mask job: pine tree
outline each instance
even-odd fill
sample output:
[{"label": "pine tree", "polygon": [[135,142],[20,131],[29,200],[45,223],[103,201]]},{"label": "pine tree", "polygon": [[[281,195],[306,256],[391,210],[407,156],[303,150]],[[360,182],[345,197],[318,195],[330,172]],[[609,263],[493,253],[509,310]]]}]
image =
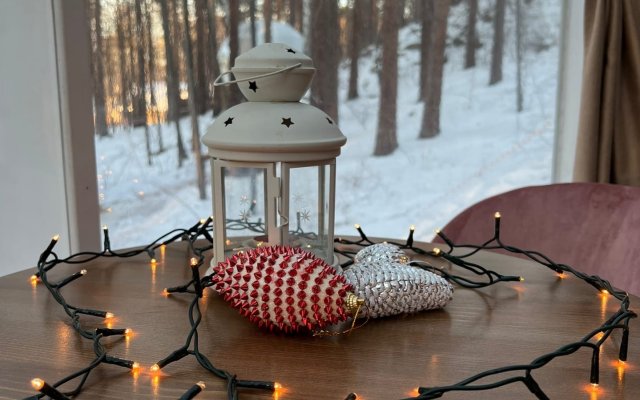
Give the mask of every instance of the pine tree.
[{"label": "pine tree", "polygon": [[424,109],[420,138],[428,138],[436,136],[440,131],[440,111],[442,92],[443,76],[445,57],[447,23],[450,6],[450,0],[433,0],[433,7],[432,48],[431,46],[428,74],[428,86],[424,101]]},{"label": "pine tree", "polygon": [[272,0],[263,0],[263,15],[265,31],[264,35],[264,43],[268,43],[272,42],[271,24],[272,20]]},{"label": "pine tree", "polygon": [[506,4],[506,0],[496,0],[496,3],[494,17],[494,31],[492,52],[489,85],[496,84],[502,80],[502,65],[504,42],[504,23]]},{"label": "pine tree", "polygon": [[398,2],[394,0],[384,0],[381,31],[385,33],[382,36],[382,69],[380,72],[380,98],[378,118],[378,126],[374,151],[374,155],[387,155],[392,153],[398,146],[396,130],[397,96],[397,92],[398,70],[397,66],[398,50],[398,33],[400,21],[400,15],[401,9]]},{"label": "pine tree", "polygon": [[102,21],[101,16],[102,12],[100,0],[93,0],[88,4],[91,18],[93,22],[88,25],[93,27],[91,34],[92,38],[91,42],[92,46],[92,57],[91,57],[93,72],[94,95],[95,129],[95,133],[99,136],[103,137],[109,135],[106,118],[105,91],[104,54],[102,36]]},{"label": "pine tree", "polygon": [[310,53],[316,67],[316,73],[311,85],[311,104],[321,109],[338,123],[338,67],[340,56],[338,17],[338,10],[337,3],[333,0],[311,0],[310,9],[311,16],[310,21]]},{"label": "pine tree", "polygon": [[476,25],[478,6],[478,0],[468,0],[468,16],[466,32],[465,57],[465,63],[464,68],[468,69],[476,66],[476,52],[477,40]]},{"label": "pine tree", "polygon": [[194,154],[197,182],[199,193],[199,197],[201,200],[206,198],[204,171],[204,166],[202,159],[199,130],[198,117],[196,106],[196,94],[192,47],[190,31],[188,3],[187,0],[182,0],[182,5],[183,21],[185,32],[183,43],[183,51],[185,55],[188,93],[188,106],[191,120],[192,132],[192,150]]},{"label": "pine tree", "polygon": [[168,120],[175,122],[178,157],[178,167],[182,167],[183,161],[188,157],[183,143],[179,121],[180,118],[178,104],[179,91],[178,87],[177,70],[175,63],[174,52],[174,45],[170,27],[171,23],[168,5],[168,0],[158,0],[161,7],[161,12],[165,53],[166,62],[165,69],[166,84],[167,90],[168,112]]},{"label": "pine tree", "polygon": [[[216,0],[208,1],[208,13],[207,11],[208,22],[209,44],[210,48],[209,52],[210,56],[210,64],[212,79],[215,80],[221,73],[217,55],[218,54],[217,31],[216,8]],[[217,88],[213,87],[212,115],[215,117],[223,110],[227,108],[223,91],[221,87]]]},{"label": "pine tree", "polygon": [[351,12],[349,55],[350,53],[350,69],[348,93],[348,99],[354,99],[358,97],[358,65],[360,49],[359,37],[361,28],[360,14],[362,10],[363,0],[354,0]]}]

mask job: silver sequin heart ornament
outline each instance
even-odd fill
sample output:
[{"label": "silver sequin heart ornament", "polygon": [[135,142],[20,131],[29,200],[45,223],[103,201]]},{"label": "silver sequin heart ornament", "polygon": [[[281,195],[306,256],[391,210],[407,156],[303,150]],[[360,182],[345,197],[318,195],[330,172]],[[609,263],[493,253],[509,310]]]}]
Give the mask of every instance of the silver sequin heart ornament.
[{"label": "silver sequin heart ornament", "polygon": [[449,282],[440,276],[428,271],[415,267],[410,266],[406,254],[396,246],[386,243],[381,243],[362,249],[354,258],[355,263],[349,269],[344,272],[345,279],[354,287],[356,295],[365,301],[364,315],[375,318],[434,309],[443,308],[452,299],[453,287]]}]

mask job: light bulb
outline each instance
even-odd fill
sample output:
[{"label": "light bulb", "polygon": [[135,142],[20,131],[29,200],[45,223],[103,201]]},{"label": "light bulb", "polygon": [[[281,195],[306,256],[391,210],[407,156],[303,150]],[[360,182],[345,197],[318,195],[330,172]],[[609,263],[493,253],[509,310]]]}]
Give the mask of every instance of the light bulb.
[{"label": "light bulb", "polygon": [[45,383],[42,379],[38,378],[35,378],[31,380],[31,384],[34,389],[38,391],[39,391],[43,388]]},{"label": "light bulb", "polygon": [[134,362],[132,365],[132,371],[137,372],[135,371],[139,371],[140,367],[140,364],[138,362]]},{"label": "light bulb", "polygon": [[150,371],[156,373],[154,372],[158,372],[160,369],[161,368],[157,365],[159,364],[155,364],[150,367]]},{"label": "light bulb", "polygon": [[86,269],[82,269],[80,272],[81,275],[85,275],[87,274],[87,270]]},{"label": "light bulb", "polygon": [[494,218],[498,219],[502,217],[501,216],[500,212],[495,212],[494,217]]},{"label": "light bulb", "polygon": [[360,224],[354,224],[354,228],[356,229],[360,229],[361,228]]},{"label": "light bulb", "polygon": [[206,387],[206,386],[204,382],[202,381],[200,381],[195,384],[200,387],[203,391]]},{"label": "light bulb", "polygon": [[411,225],[410,228],[411,231],[415,231],[415,225]]},{"label": "light bulb", "polygon": [[54,241],[58,241],[60,237],[60,236],[61,235],[57,234],[53,236],[52,239]]},{"label": "light bulb", "polygon": [[105,317],[105,318],[109,319],[110,318],[114,318],[114,314],[110,312],[106,312]]}]

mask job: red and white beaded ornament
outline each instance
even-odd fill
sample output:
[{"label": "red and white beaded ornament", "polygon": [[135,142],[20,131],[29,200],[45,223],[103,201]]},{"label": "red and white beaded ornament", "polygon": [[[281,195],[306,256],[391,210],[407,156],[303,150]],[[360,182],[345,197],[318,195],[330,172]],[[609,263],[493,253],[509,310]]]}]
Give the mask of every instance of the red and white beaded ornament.
[{"label": "red and white beaded ornament", "polygon": [[213,268],[212,282],[215,289],[227,301],[242,314],[260,327],[292,333],[304,330],[314,331],[346,320],[355,315],[363,302],[353,294],[353,287],[326,262],[312,254],[301,249],[281,246],[257,248],[231,256]]}]

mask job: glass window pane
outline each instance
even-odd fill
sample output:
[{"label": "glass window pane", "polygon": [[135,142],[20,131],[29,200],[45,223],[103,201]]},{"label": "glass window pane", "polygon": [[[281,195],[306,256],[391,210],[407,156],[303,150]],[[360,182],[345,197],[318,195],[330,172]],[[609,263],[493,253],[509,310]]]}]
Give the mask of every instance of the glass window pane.
[{"label": "glass window pane", "polygon": [[232,250],[236,251],[246,248],[253,248],[267,241],[265,230],[266,222],[265,199],[265,169],[233,167],[222,167],[224,183],[224,198],[226,225],[225,250]]},{"label": "glass window pane", "polygon": [[329,220],[329,166],[312,166],[308,167],[293,168],[290,170],[289,217],[289,245],[297,247],[303,247],[322,258],[327,258]]}]

